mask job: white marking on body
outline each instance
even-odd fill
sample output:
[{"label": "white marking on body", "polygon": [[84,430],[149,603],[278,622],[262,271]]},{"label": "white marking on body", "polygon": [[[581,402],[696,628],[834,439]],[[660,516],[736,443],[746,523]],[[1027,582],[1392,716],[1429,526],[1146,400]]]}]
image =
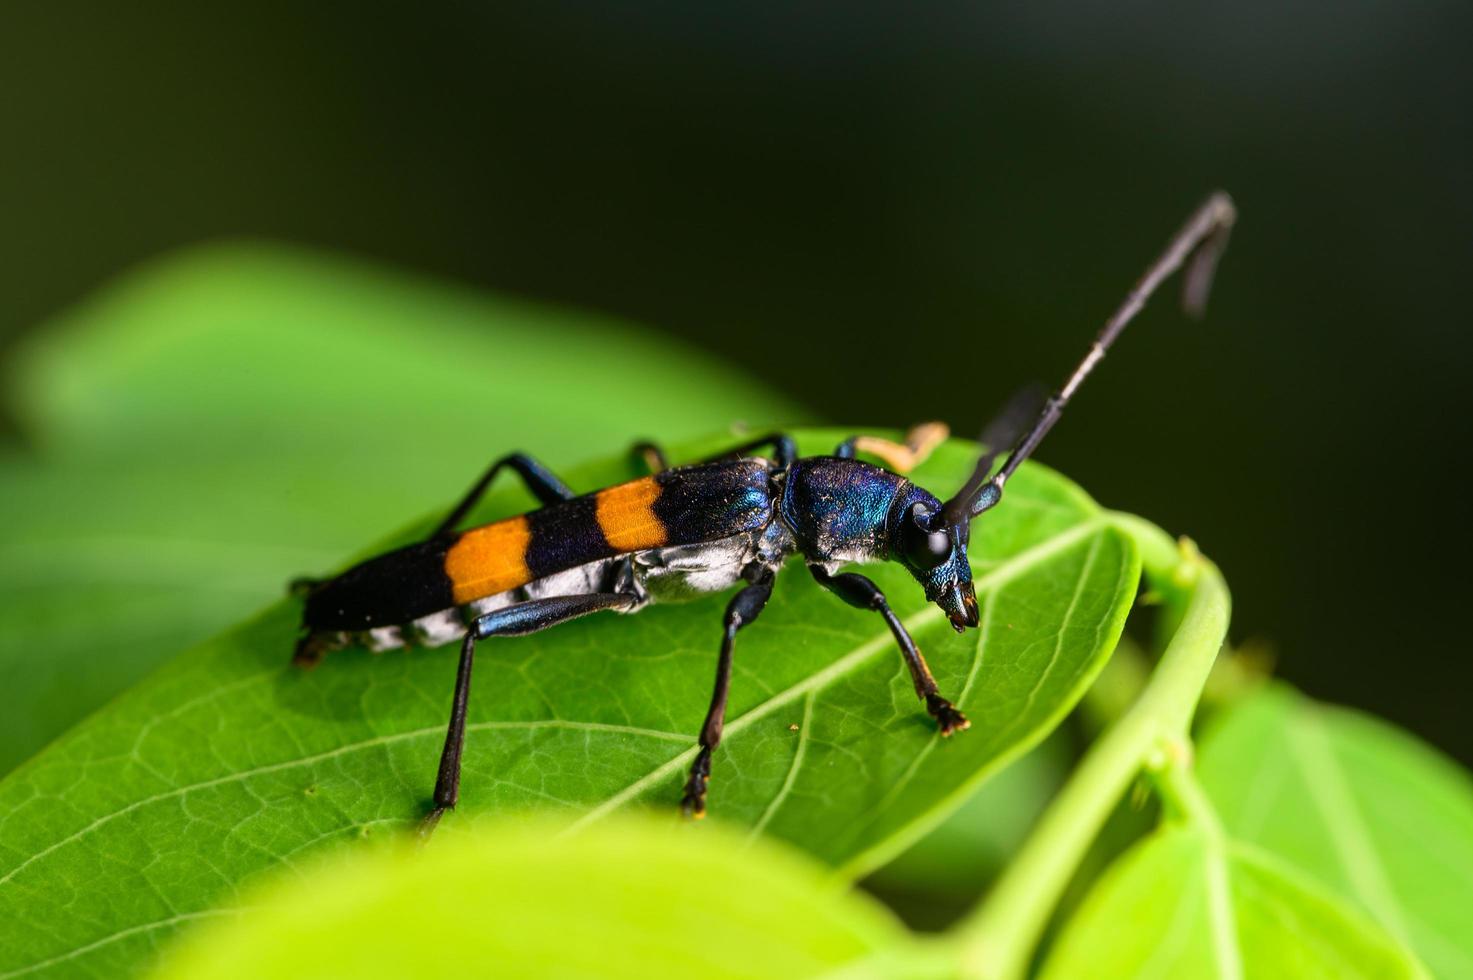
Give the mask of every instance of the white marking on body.
[{"label": "white marking on body", "polygon": [[[743,569],[755,561],[776,568],[795,551],[791,533],[780,521],[774,521],[765,529],[710,542],[653,549],[628,556],[601,560],[549,575],[511,590],[486,597],[467,605],[441,610],[400,626],[389,626],[352,634],[352,641],[377,653],[413,644],[429,647],[443,646],[463,637],[474,619],[526,601],[550,597],[608,592],[630,587],[640,600],[619,612],[625,614],[639,611],[652,602],[688,601],[709,593],[723,591],[741,582]],[[632,581],[617,582],[619,569],[625,560],[632,560]]]},{"label": "white marking on body", "polygon": [[741,580],[741,572],[757,555],[759,534],[745,533],[718,541],[650,550],[634,555],[634,573],[637,586],[648,593],[652,601],[683,601],[712,592],[723,591]]}]

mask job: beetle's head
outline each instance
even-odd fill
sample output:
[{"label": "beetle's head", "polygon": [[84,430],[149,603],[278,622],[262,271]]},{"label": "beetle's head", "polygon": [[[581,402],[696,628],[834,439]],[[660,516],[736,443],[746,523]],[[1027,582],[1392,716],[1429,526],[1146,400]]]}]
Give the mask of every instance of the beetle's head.
[{"label": "beetle's head", "polygon": [[939,606],[959,633],[979,624],[979,614],[968,554],[971,520],[1000,502],[1009,467],[989,476],[1003,446],[1011,441],[1013,432],[1038,398],[1030,389],[1015,397],[1006,410],[984,432],[985,447],[977,461],[972,476],[960,490],[944,503],[924,489],[913,486],[899,503],[897,524],[891,529],[892,555],[902,562],[924,588],[928,599]]},{"label": "beetle's head", "polygon": [[[1198,210],[1119,310],[1112,317],[1063,386],[1045,402],[1037,388],[1024,388],[985,428],[979,441],[983,446],[972,473],[963,486],[945,503],[915,486],[898,501],[889,526],[890,556],[904,563],[924,589],[929,600],[939,605],[959,632],[978,625],[979,616],[967,553],[971,521],[1000,502],[1006,482],[1036,448],[1059,418],[1065,405],[1159,282],[1186,263],[1184,303],[1189,313],[1199,315],[1204,307],[1214,270],[1235,219],[1234,205],[1225,193],[1217,192]],[[992,471],[1004,448],[1011,447],[1001,468]]]},{"label": "beetle's head", "polygon": [[892,532],[892,556],[906,567],[924,589],[928,600],[938,605],[958,632],[978,625],[978,609],[967,551],[969,525],[965,522],[951,524],[945,523],[943,505],[936,497],[914,485],[899,509],[896,525]]}]

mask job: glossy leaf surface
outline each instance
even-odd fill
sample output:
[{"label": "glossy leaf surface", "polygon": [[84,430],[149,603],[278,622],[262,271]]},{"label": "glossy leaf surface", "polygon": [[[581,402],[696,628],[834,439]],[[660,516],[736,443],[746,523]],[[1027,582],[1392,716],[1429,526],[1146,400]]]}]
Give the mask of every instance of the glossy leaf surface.
[{"label": "glossy leaf surface", "polygon": [[[425,810],[442,739],[455,666],[454,650],[335,654],[311,673],[287,665],[300,608],[287,601],[179,658],[0,782],[0,970],[117,972],[143,962],[181,922],[232,902],[251,878],[327,846],[408,826]],[[1029,466],[1009,486],[1008,500],[974,527],[973,554],[983,621],[981,630],[958,637],[898,566],[871,569],[924,648],[940,683],[972,717],[973,729],[943,742],[920,707],[887,630],[874,615],[844,606],[790,565],[760,621],[740,634],[726,739],[716,762],[710,806],[717,818],[791,841],[846,875],[857,875],[896,854],[963,800],[978,780],[1042,737],[1075,702],[1113,648],[1134,594],[1140,566],[1131,541],[1073,485],[1039,466]],[[672,815],[708,699],[724,596],[655,608],[633,617],[596,616],[536,636],[486,644],[478,657],[461,807],[438,831],[451,837],[481,814],[535,805],[563,811],[583,827],[626,808],[651,808]],[[953,442],[914,475],[918,482],[945,493],[961,482],[973,462],[970,446]],[[574,488],[589,489],[631,474],[627,460],[570,473]],[[800,432],[805,452],[826,450],[847,432]],[[522,498],[498,493],[481,515],[505,514]]]}]

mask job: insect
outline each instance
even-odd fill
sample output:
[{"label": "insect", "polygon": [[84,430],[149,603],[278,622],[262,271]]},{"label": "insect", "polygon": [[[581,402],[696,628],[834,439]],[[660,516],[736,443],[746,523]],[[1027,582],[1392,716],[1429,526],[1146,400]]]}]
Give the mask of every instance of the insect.
[{"label": "insect", "polygon": [[[917,427],[901,444],[859,435],[847,440],[830,455],[798,458],[792,438],[779,433],[752,440],[710,460],[671,468],[657,445],[635,446],[652,470],[648,476],[579,497],[534,458],[518,453],[498,459],[425,540],[363,562],[330,579],[302,583],[306,604],[294,661],[310,667],[326,653],[356,642],[376,650],[462,641],[450,717],[425,834],[457,803],[474,653],[480,640],[530,634],[597,611],[636,612],[653,602],[684,599],[741,586],[725,608],[713,692],[681,801],[686,815],[700,817],[705,810],[714,752],[721,740],[737,634],[758,619],[788,558],[800,555],[815,580],[845,603],[883,618],[897,644],[919,698],[945,737],[970,725],[961,711],[939,691],[922,654],[876,584],[843,566],[884,561],[901,563],[959,633],[979,624],[968,554],[971,522],[1002,500],[1006,483],[1052,428],[1078,388],[1162,281],[1185,265],[1184,307],[1194,316],[1203,312],[1213,273],[1236,214],[1230,198],[1217,192],[1200,206],[1115,311],[1063,386],[1022,419],[1016,404],[983,432],[984,450],[965,484],[944,501],[904,476],[947,434],[940,424]],[[529,513],[460,531],[464,518],[503,471],[516,474],[543,505]],[[890,464],[888,469],[856,458],[861,450]],[[1011,445],[1001,466],[992,472],[1004,445]]]}]

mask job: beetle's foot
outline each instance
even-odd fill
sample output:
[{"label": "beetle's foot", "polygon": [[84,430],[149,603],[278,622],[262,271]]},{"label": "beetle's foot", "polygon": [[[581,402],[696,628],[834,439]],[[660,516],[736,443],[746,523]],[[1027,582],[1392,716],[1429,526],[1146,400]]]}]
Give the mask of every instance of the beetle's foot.
[{"label": "beetle's foot", "polygon": [[450,808],[442,806],[436,806],[422,819],[415,833],[421,842],[427,842],[432,835],[442,817]]},{"label": "beetle's foot", "polygon": [[692,766],[690,776],[686,784],[681,803],[681,810],[688,819],[702,819],[707,811],[705,802],[710,779],[711,750],[703,746]]},{"label": "beetle's foot", "polygon": [[948,700],[936,693],[931,693],[926,698],[927,711],[937,720],[941,735],[945,737],[970,727],[970,722],[961,711],[954,707]]},{"label": "beetle's foot", "polygon": [[309,669],[316,666],[326,653],[344,648],[348,639],[345,633],[334,631],[311,631],[298,640],[293,657],[293,663],[297,666]]}]

